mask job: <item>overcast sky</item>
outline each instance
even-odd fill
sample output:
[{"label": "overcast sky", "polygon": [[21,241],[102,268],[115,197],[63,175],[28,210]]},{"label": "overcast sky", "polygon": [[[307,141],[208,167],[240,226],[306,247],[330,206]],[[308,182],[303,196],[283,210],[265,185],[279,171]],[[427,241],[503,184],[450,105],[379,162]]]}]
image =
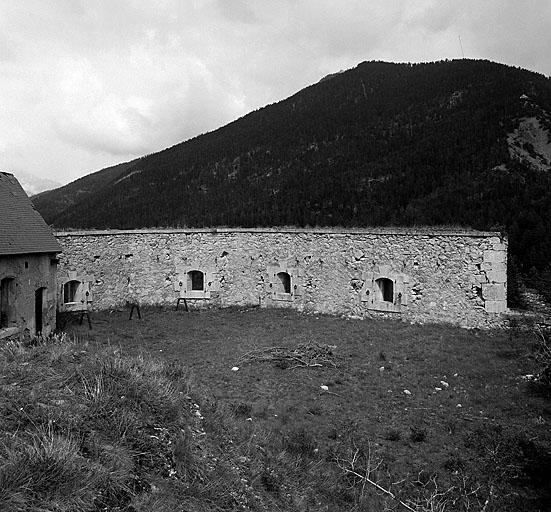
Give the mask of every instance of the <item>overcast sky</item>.
[{"label": "overcast sky", "polygon": [[159,150],[221,126],[253,110],[282,99],[315,82],[327,74],[353,67],[363,60],[414,62],[461,58],[483,58],[551,75],[551,0],[0,0],[0,169],[16,173],[22,171],[66,183],[91,172]]}]

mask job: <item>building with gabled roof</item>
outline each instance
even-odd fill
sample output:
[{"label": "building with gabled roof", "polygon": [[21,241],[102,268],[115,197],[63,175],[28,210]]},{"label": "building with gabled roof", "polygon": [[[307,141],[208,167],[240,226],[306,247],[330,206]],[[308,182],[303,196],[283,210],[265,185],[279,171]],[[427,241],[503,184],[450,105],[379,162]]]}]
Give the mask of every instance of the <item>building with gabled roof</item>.
[{"label": "building with gabled roof", "polygon": [[57,255],[62,250],[51,230],[37,211],[17,180],[12,174],[0,171],[0,339],[11,337],[33,336],[40,334],[47,335],[55,328],[57,293]]}]

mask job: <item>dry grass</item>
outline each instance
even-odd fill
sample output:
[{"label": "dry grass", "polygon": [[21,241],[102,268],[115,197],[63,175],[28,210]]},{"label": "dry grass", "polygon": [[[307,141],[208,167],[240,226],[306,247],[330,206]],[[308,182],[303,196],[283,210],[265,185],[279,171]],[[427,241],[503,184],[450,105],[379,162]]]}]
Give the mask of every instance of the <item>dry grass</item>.
[{"label": "dry grass", "polygon": [[[551,497],[550,396],[521,377],[537,372],[538,361],[531,356],[535,337],[523,330],[489,333],[436,325],[416,326],[393,321],[351,320],[328,316],[301,315],[290,310],[233,309],[182,311],[155,309],[141,311],[143,320],[128,320],[128,310],[92,314],[93,330],[72,323],[68,327],[73,342],[29,350],[14,346],[3,350],[3,386],[11,391],[11,424],[2,419],[5,432],[41,430],[51,420],[74,427],[64,443],[81,442],[80,458],[69,463],[85,474],[90,463],[101,464],[111,487],[99,487],[104,497],[110,488],[118,491],[121,502],[138,510],[230,510],[386,510],[407,506],[419,512],[429,510],[544,510]],[[50,403],[72,403],[72,407],[50,407],[46,415],[36,402],[46,400],[39,393],[50,393]],[[21,489],[12,484],[9,500],[21,499]],[[10,457],[3,450],[3,464],[21,450],[12,444]],[[32,423],[16,412],[21,406],[32,419]],[[109,439],[91,436],[104,431],[112,432]],[[91,499],[76,489],[86,503]],[[66,373],[69,359],[74,371]],[[74,432],[88,433],[76,439]]]}]

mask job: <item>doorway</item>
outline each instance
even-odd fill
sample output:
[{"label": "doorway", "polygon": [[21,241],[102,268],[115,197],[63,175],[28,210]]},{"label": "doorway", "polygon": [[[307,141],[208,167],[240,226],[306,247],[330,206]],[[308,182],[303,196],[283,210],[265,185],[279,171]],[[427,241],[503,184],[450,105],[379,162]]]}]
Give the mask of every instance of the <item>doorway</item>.
[{"label": "doorway", "polygon": [[43,306],[44,288],[40,288],[35,291],[35,335],[41,335],[43,328]]},{"label": "doorway", "polygon": [[5,278],[0,281],[0,328],[5,328],[12,327],[15,323],[14,291],[14,278]]}]

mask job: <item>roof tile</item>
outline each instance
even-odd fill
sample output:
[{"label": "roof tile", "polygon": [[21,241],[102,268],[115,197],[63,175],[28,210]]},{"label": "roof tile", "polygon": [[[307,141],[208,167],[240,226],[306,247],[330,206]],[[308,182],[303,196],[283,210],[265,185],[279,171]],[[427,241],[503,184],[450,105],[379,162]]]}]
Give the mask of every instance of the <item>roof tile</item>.
[{"label": "roof tile", "polygon": [[13,175],[5,172],[0,172],[0,255],[8,255],[50,252],[61,252],[61,248],[48,225],[37,211],[17,180]]}]

